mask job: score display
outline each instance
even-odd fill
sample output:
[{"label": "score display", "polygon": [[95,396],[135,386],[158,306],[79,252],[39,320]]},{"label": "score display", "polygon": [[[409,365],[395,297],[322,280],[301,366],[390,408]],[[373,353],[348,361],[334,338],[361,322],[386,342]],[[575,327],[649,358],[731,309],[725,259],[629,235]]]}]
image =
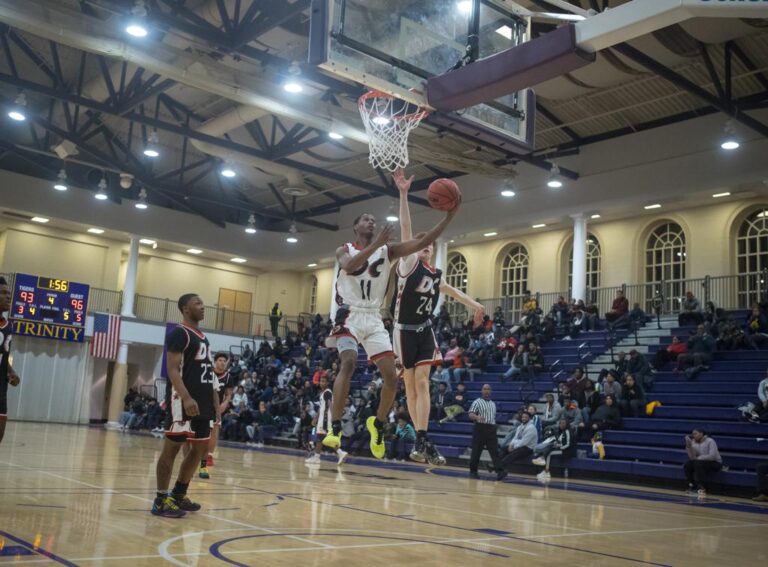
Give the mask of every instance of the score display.
[{"label": "score display", "polygon": [[89,285],[56,278],[35,276],[26,274],[16,274],[11,312],[15,334],[75,342],[83,342],[84,336],[89,289]]}]

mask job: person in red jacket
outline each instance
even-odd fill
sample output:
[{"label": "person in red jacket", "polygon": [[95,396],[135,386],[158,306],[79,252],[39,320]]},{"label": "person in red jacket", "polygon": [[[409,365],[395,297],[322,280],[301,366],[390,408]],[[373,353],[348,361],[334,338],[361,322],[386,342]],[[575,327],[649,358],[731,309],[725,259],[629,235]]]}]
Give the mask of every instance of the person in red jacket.
[{"label": "person in red jacket", "polygon": [[676,360],[679,355],[687,352],[687,343],[680,341],[679,337],[673,335],[672,342],[667,349],[657,351],[652,366],[656,370],[660,370],[668,363]]}]

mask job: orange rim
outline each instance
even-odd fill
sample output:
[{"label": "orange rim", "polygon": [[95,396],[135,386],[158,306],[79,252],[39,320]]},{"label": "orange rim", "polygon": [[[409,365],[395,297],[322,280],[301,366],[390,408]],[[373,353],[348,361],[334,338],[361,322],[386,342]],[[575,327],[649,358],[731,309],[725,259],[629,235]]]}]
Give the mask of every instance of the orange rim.
[{"label": "orange rim", "polygon": [[[370,90],[359,97],[358,102],[358,106],[367,112],[364,104],[369,100],[381,98],[404,100],[385,92],[376,90]],[[393,120],[398,121],[403,121],[407,120],[414,121],[420,121],[430,114],[428,111],[415,104],[408,101],[402,101],[408,104],[415,106],[420,110],[400,116],[392,117]]]}]

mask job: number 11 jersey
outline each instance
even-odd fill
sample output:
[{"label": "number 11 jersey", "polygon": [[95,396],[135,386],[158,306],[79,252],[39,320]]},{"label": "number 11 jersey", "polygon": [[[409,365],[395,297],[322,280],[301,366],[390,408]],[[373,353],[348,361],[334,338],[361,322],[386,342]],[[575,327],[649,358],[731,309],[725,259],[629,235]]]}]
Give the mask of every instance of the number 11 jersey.
[{"label": "number 11 jersey", "polygon": [[[388,245],[383,245],[372,254],[361,268],[351,274],[342,269],[339,270],[336,287],[336,306],[347,305],[353,310],[378,311],[382,306],[386,295],[390,276],[391,264]],[[353,242],[345,245],[348,254],[352,257],[356,256],[362,251]]]},{"label": "number 11 jersey", "polygon": [[[173,416],[173,421],[200,420],[211,420],[215,418],[215,410],[213,402],[213,392],[218,383],[214,375],[209,342],[206,336],[198,330],[180,323],[166,338],[166,347],[168,352],[182,353],[181,376],[185,387],[193,399],[198,403],[199,415],[191,418],[184,412],[183,416]],[[172,395],[178,395],[174,390],[169,378],[166,399],[167,405],[171,408]]]}]

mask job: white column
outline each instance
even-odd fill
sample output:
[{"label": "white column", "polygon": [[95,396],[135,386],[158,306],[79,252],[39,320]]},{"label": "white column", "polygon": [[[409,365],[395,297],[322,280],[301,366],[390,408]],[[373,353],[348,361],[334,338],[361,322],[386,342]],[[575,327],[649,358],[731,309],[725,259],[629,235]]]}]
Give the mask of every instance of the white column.
[{"label": "white column", "polygon": [[139,237],[132,234],[130,242],[129,251],[123,295],[121,314],[124,317],[135,317],[134,310],[134,306],[139,254]]},{"label": "white column", "polygon": [[572,289],[571,296],[577,300],[586,300],[586,281],[587,223],[585,214],[571,215],[574,221],[573,238],[573,268]]},{"label": "white column", "polygon": [[339,263],[337,259],[334,263],[334,269],[331,289],[330,291],[331,295],[330,306],[330,319],[334,321],[336,313],[337,308],[336,299],[336,288],[338,279],[339,267]]},{"label": "white column", "polygon": [[[445,272],[447,268],[448,252],[448,242],[445,238],[440,238],[435,242],[434,267],[443,271],[443,278],[445,278]],[[434,308],[434,313],[438,313],[441,306],[445,299],[444,295],[441,295],[437,305]]]}]

